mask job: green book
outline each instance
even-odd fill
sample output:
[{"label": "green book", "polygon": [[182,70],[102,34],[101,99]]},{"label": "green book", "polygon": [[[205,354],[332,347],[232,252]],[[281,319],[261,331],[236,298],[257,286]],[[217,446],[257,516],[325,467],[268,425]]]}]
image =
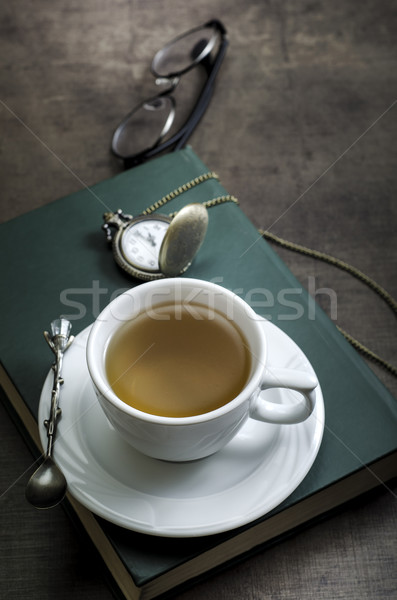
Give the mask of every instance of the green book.
[{"label": "green book", "polygon": [[[82,525],[105,562],[121,595],[128,599],[151,598],[169,593],[282,539],[349,500],[397,475],[397,402],[314,302],[278,256],[261,237],[238,205],[230,202],[209,208],[209,226],[203,245],[185,276],[215,281],[248,299],[258,313],[287,335],[300,347],[316,371],[324,397],[325,424],[322,442],[313,466],[296,489],[268,513],[242,525],[208,535],[176,537],[150,535],[128,529],[96,515],[69,494],[64,507]],[[157,159],[1,225],[2,267],[1,383],[5,402],[16,418],[37,457],[41,451],[37,420],[40,396],[51,362],[51,354],[41,334],[59,315],[69,315],[75,336],[89,326],[113,295],[141,283],[128,275],[115,263],[101,227],[103,212],[119,210],[136,215],[173,190],[210,169],[188,148]],[[218,180],[212,178],[175,197],[158,212],[169,214],[192,202],[204,202],[228,193]]]}]

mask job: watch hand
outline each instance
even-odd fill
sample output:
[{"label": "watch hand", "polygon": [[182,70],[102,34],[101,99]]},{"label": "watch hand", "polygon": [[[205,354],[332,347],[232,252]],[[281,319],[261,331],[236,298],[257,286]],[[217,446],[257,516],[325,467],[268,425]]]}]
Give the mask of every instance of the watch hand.
[{"label": "watch hand", "polygon": [[147,237],[142,234],[141,231],[137,230],[135,235],[141,237],[145,240],[151,243],[152,246],[156,246],[156,241],[152,234],[148,233],[148,235]]}]

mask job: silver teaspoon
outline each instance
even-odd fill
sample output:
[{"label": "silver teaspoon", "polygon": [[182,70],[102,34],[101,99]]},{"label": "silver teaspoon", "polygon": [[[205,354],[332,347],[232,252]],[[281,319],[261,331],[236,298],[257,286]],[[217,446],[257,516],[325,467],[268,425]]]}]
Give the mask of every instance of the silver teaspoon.
[{"label": "silver teaspoon", "polygon": [[67,485],[65,477],[55,463],[52,457],[58,419],[61,415],[61,410],[59,406],[59,399],[60,387],[63,382],[61,375],[63,356],[73,341],[74,337],[70,335],[71,323],[64,318],[54,320],[51,324],[52,337],[46,330],[44,334],[45,338],[56,358],[52,368],[54,373],[51,397],[50,417],[44,421],[47,432],[47,447],[43,462],[33,474],[29,480],[25,491],[26,499],[37,508],[50,508],[56,506],[65,496]]}]

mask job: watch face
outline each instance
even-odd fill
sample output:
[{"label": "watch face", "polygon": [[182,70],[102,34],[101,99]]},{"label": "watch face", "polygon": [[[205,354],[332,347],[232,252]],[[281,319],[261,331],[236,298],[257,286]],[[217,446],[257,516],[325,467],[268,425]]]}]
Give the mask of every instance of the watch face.
[{"label": "watch face", "polygon": [[121,239],[120,247],[125,259],[134,266],[145,271],[154,272],[159,271],[159,251],[166,232],[169,226],[169,222],[164,220],[153,218],[143,218],[143,219],[133,223],[124,230]]}]

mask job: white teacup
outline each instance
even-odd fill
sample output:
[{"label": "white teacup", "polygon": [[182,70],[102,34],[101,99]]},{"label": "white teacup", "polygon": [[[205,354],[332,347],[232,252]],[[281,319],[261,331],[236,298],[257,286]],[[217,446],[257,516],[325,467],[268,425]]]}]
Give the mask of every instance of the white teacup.
[{"label": "white teacup", "polygon": [[[100,404],[109,421],[125,440],[142,453],[155,458],[171,461],[188,461],[198,459],[215,453],[232,439],[247,419],[251,418],[269,423],[292,424],[303,421],[309,417],[315,405],[315,388],[319,383],[311,373],[267,365],[266,339],[261,324],[262,320],[245,301],[230,291],[214,283],[187,278],[161,279],[142,284],[124,293],[111,302],[100,314],[92,327],[87,343],[87,362],[90,375]],[[184,417],[170,417],[151,414],[133,407],[121,400],[113,390],[106,374],[105,356],[110,340],[123,325],[145,312],[156,318],[158,308],[166,302],[188,307],[190,303],[206,307],[209,320],[214,309],[233,322],[244,335],[244,342],[250,354],[250,371],[245,385],[236,397],[232,397],[221,406],[211,411]],[[266,390],[270,388],[287,388],[300,392],[299,400],[293,404],[277,404],[266,398]]]}]

